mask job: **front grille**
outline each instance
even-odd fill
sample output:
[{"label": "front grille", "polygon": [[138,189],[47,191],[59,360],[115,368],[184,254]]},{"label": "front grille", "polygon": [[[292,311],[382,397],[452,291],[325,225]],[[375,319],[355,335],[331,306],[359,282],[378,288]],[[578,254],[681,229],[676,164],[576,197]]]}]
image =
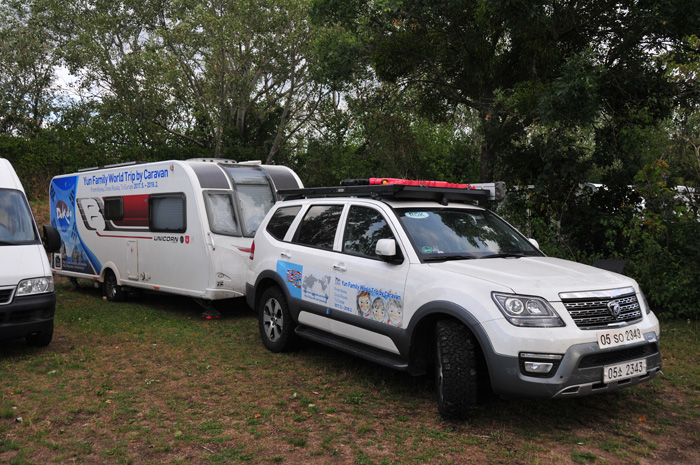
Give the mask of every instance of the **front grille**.
[{"label": "front grille", "polygon": [[640,346],[606,352],[595,353],[583,357],[579,364],[579,368],[589,368],[602,366],[629,361],[647,357],[658,352],[658,347],[656,343],[651,343]]},{"label": "front grille", "polygon": [[0,305],[6,304],[11,302],[12,295],[14,290],[14,288],[11,288],[7,289],[0,289]]},{"label": "front grille", "polygon": [[633,323],[638,321],[642,318],[641,307],[633,288],[624,288],[625,293],[621,294],[615,291],[607,291],[584,293],[561,294],[563,304],[578,327],[584,329],[595,329],[611,325],[625,323]]}]

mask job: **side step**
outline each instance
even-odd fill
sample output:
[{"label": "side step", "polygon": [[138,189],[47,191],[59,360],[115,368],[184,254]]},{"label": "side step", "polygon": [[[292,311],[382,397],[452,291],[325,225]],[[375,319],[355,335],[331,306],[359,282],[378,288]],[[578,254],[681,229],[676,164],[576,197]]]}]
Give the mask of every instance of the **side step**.
[{"label": "side step", "polygon": [[390,354],[380,350],[372,348],[350,340],[332,335],[320,330],[306,326],[299,326],[295,327],[295,333],[304,338],[373,362],[383,366],[402,371],[408,371],[408,363],[397,355]]}]

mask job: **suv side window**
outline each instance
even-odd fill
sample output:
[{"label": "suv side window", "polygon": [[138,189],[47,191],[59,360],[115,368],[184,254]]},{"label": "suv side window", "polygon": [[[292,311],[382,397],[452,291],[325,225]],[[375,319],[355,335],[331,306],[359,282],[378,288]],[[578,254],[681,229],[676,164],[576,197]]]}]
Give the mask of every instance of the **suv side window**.
[{"label": "suv side window", "polygon": [[274,212],[267,225],[266,230],[270,234],[276,239],[282,241],[284,238],[296,216],[302,207],[299,206],[295,206],[291,207],[281,207]]},{"label": "suv side window", "polygon": [[343,209],[343,205],[316,205],[309,208],[297,230],[295,242],[301,244],[325,249],[332,250],[338,223]]},{"label": "suv side window", "polygon": [[[345,227],[343,242],[343,252],[348,254],[378,259],[375,248],[377,243],[380,239],[395,239],[391,229],[381,213],[375,209],[361,206],[352,206],[349,211]],[[400,254],[400,250],[397,247],[397,253]]]}]

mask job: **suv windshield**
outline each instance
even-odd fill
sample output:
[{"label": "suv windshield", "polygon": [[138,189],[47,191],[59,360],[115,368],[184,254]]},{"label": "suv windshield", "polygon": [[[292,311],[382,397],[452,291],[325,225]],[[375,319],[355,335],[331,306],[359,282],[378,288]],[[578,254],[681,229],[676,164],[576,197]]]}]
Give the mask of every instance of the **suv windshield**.
[{"label": "suv windshield", "polygon": [[499,257],[542,256],[543,254],[538,250],[524,237],[493,213],[485,210],[430,207],[432,208],[423,208],[397,209],[397,213],[419,256],[424,260],[445,260]]},{"label": "suv windshield", "polygon": [[32,214],[22,192],[16,190],[4,189],[0,189],[0,246],[5,245],[12,245],[32,243],[38,240],[37,234],[33,225]]}]

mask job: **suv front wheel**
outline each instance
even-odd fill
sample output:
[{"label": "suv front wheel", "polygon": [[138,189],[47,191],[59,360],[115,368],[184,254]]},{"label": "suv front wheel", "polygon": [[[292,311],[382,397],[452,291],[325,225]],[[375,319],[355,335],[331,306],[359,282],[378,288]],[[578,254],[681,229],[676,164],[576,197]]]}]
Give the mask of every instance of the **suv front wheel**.
[{"label": "suv front wheel", "polygon": [[440,320],[435,327],[435,373],[438,409],[441,416],[446,419],[467,419],[475,408],[477,403],[478,383],[477,361],[474,337],[466,326],[455,320]]},{"label": "suv front wheel", "polygon": [[294,323],[292,320],[288,305],[283,293],[279,287],[273,286],[264,291],[258,305],[259,328],[262,340],[265,346],[272,352],[282,352],[290,350],[294,348],[297,342],[297,336],[294,332]]}]

